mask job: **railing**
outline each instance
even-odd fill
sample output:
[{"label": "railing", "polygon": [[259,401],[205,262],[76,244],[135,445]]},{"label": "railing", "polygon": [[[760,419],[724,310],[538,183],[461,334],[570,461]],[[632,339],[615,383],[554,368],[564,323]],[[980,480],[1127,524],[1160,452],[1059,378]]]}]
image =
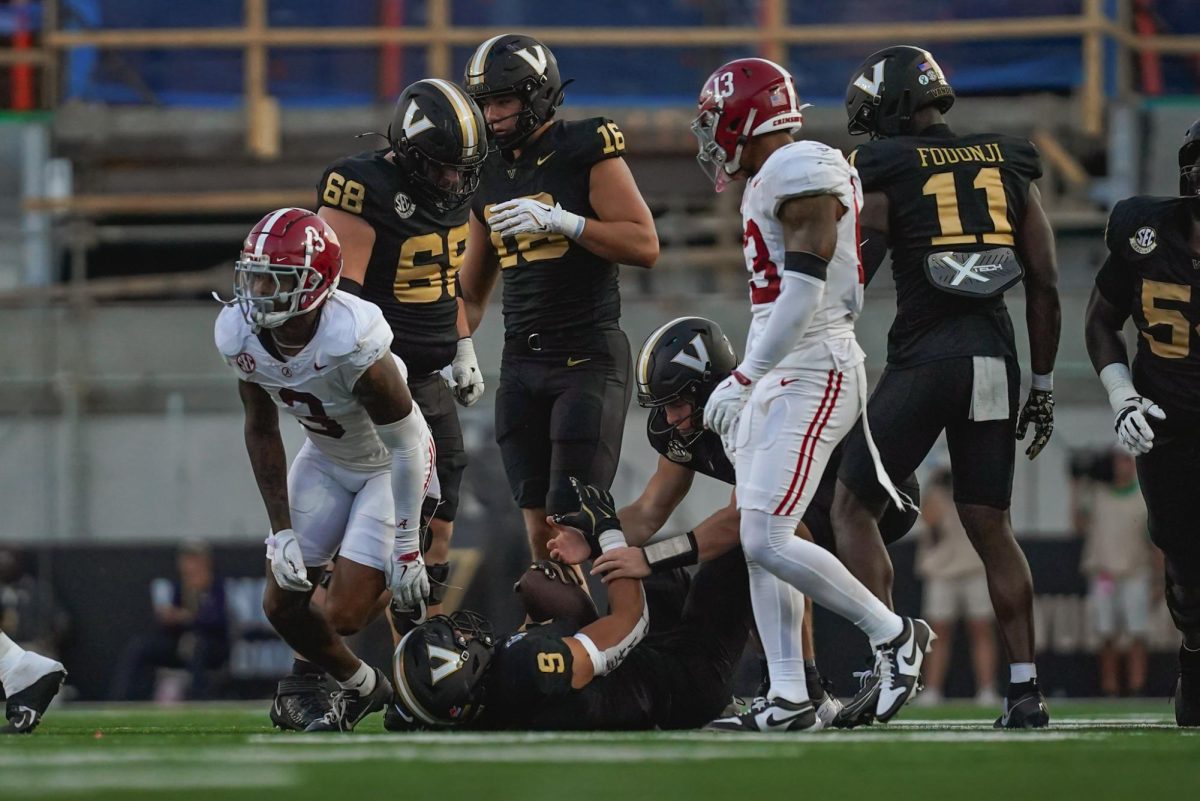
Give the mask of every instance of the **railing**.
[{"label": "railing", "polygon": [[[1092,137],[1104,132],[1107,59],[1116,58],[1118,95],[1130,91],[1129,53],[1200,54],[1200,36],[1135,35],[1129,23],[1132,0],[1118,0],[1116,19],[1105,12],[1105,0],[1083,0],[1080,14],[1021,18],[929,21],[876,24],[791,25],[787,21],[787,0],[762,0],[762,11],[755,25],[733,27],[571,28],[533,28],[526,31],[558,45],[662,47],[753,45],[765,56],[785,62],[788,46],[879,43],[894,41],[988,41],[1077,36],[1081,40],[1082,83],[1079,89],[1079,129]],[[42,70],[43,103],[53,108],[59,64],[64,54],[83,47],[105,50],[202,48],[243,50],[244,139],[247,152],[261,159],[275,159],[280,153],[280,109],[268,90],[268,54],[271,49],[319,47],[370,48],[395,44],[425,48],[429,74],[453,79],[451,57],[453,46],[469,46],[506,31],[496,27],[455,27],[450,22],[451,0],[427,0],[427,23],[422,26],[390,27],[269,27],[268,0],[244,0],[243,27],[158,29],[62,30],[58,25],[58,0],[45,0],[41,41],[35,49],[0,48],[0,64],[31,64]],[[33,202],[27,208],[37,211],[61,210],[85,216],[167,206],[141,198],[100,195]],[[263,193],[216,193],[211,199],[192,194],[159,198],[165,203],[214,202],[253,205]],[[1109,54],[1105,42],[1117,43]]]}]

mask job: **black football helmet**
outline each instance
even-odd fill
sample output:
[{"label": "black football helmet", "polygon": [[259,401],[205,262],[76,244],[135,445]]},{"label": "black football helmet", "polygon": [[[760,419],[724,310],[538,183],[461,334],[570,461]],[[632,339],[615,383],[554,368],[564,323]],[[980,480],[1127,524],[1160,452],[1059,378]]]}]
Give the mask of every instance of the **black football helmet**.
[{"label": "black football helmet", "polygon": [[1200,168],[1196,163],[1200,153],[1200,119],[1198,119],[1187,130],[1184,141],[1178,152],[1178,161],[1180,169],[1180,195],[1200,195]]},{"label": "black football helmet", "polygon": [[505,34],[485,41],[476,49],[465,68],[464,85],[467,93],[477,101],[503,95],[515,95],[523,101],[514,133],[495,141],[502,148],[508,150],[519,147],[541,125],[552,118],[564,98],[562,81],[555,56],[549,48],[533,37],[520,34]]},{"label": "black football helmet", "polygon": [[413,83],[402,92],[397,102],[387,135],[398,167],[404,175],[406,184],[419,203],[431,205],[443,213],[459,208],[469,201],[479,184],[479,171],[488,151],[484,121],[478,106],[457,86],[447,80],[425,79]]},{"label": "black football helmet", "polygon": [[914,112],[931,104],[944,114],[954,104],[955,94],[937,63],[928,51],[914,46],[892,46],[872,54],[855,70],[848,85],[845,99],[849,133],[853,135],[869,134],[874,138],[913,134],[911,122]]},{"label": "black football helmet", "polygon": [[[693,440],[700,435],[703,406],[715,387],[731,373],[737,364],[737,356],[727,336],[715,321],[700,317],[683,317],[668,322],[652,333],[642,345],[636,364],[637,398],[640,406],[656,409],[680,399],[693,403]],[[674,427],[665,425],[665,418],[651,424],[666,426],[654,433],[665,433]]]},{"label": "black football helmet", "polygon": [[464,725],[477,717],[482,708],[482,679],[491,660],[495,640],[491,625],[482,615],[461,609],[449,615],[438,615],[417,626],[404,636],[393,654],[393,683],[399,702],[417,722],[427,727],[442,728]]}]

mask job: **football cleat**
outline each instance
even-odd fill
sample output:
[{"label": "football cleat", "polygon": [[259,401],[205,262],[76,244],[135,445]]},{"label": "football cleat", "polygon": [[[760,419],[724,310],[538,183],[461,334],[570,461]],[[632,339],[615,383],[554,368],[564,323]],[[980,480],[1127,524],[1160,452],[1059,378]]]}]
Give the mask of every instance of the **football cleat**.
[{"label": "football cleat", "polygon": [[816,731],[820,728],[813,705],[810,701],[795,703],[779,698],[772,700],[757,698],[746,713],[718,719],[706,724],[703,729],[713,731],[753,732]]},{"label": "football cleat", "polygon": [[322,674],[292,674],[281,679],[277,686],[270,713],[270,719],[277,728],[286,731],[305,731],[309,725],[325,716],[331,710],[330,695]]},{"label": "football cleat", "polygon": [[844,707],[841,701],[833,694],[831,685],[823,680],[822,695],[812,700],[815,706],[818,725],[817,731],[835,727],[835,723],[841,714]]},{"label": "football cleat", "polygon": [[1023,688],[1015,701],[1005,698],[1004,712],[994,723],[994,728],[1017,729],[1046,728],[1049,723],[1049,714],[1044,697],[1035,679],[1018,685],[1010,685],[1009,692],[1018,687]]},{"label": "football cleat", "polygon": [[304,732],[350,732],[366,716],[385,708],[393,695],[393,687],[380,670],[374,668],[376,683],[374,690],[365,696],[356,692],[340,689],[333,692],[330,697],[330,710],[322,717],[312,722],[305,728]]},{"label": "football cleat", "polygon": [[861,725],[870,725],[874,722],[879,693],[879,676],[873,664],[869,670],[855,672],[854,676],[860,680],[860,688],[853,698],[845,702],[838,716],[833,723],[834,728],[851,729]]},{"label": "football cleat", "polygon": [[925,654],[929,651],[936,636],[925,621],[912,618],[904,618],[901,635],[877,649],[878,658],[876,668],[879,675],[879,693],[874,717],[881,722],[888,722],[919,689],[920,670]]},{"label": "football cleat", "polygon": [[0,729],[0,734],[24,734],[32,732],[40,723],[42,717],[52,700],[60,690],[67,674],[61,663],[38,656],[52,666],[51,670],[23,689],[8,696],[6,708],[7,725]]},{"label": "football cleat", "polygon": [[1180,670],[1175,693],[1174,704],[1177,726],[1190,727],[1200,726],[1200,652],[1190,651],[1181,646],[1180,653]]}]

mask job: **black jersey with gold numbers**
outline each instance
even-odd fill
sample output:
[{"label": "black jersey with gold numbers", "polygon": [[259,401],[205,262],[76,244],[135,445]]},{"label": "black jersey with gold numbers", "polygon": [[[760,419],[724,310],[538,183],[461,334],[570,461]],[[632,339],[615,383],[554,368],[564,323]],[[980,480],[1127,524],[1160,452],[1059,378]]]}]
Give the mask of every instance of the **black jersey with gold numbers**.
[{"label": "black jersey with gold numbers", "polygon": [[467,238],[469,209],[465,206],[446,215],[420,207],[406,189],[398,168],[387,158],[388,148],[357,154],[334,163],[326,171],[318,187],[318,204],[362,217],[374,229],[375,239],[363,284],[362,297],[380,306],[395,335],[391,350],[402,358],[412,375],[422,375],[441,369],[455,357],[457,339],[457,273],[463,261]]},{"label": "black jersey with gold numbers", "polygon": [[1155,427],[1195,429],[1200,422],[1200,253],[1193,251],[1190,244],[1193,209],[1200,199],[1189,197],[1140,197],[1120,201],[1111,213],[1105,235],[1109,256],[1095,279],[1098,290],[1109,303],[1132,316],[1139,333],[1133,368],[1134,385],[1139,392],[1161,406],[1168,419]]},{"label": "black jersey with gold numbers", "polygon": [[[503,237],[493,233],[489,241],[496,253],[503,278],[503,313],[507,339],[549,332],[567,335],[617,327],[621,313],[616,266],[561,234],[521,234]],[[585,217],[596,217],[589,200],[591,167],[604,159],[622,157],[625,152],[624,135],[613,121],[598,117],[584,120],[556,122],[512,161],[505,152],[493,153],[483,165],[480,184],[471,204],[475,215],[486,224],[492,205],[527,196]]]},{"label": "black jersey with gold numbers", "polygon": [[944,251],[969,254],[1006,248],[1016,252],[1015,236],[1026,207],[1030,184],[1041,175],[1040,157],[1030,141],[996,134],[955,135],[946,125],[935,125],[918,135],[886,138],[864,143],[849,158],[859,173],[865,193],[884,192],[889,200],[889,237],[897,296],[897,314],[889,335],[888,363],[899,368],[944,358],[962,356],[1015,356],[1014,332],[1002,296],[978,297],[953,294],[937,287],[926,277],[926,257]]},{"label": "black jersey with gold numbers", "polygon": [[565,621],[554,621],[544,625],[531,624],[526,630],[513,634],[495,648],[487,673],[483,706],[487,728],[507,728],[520,726],[548,704],[572,692],[573,656],[564,639],[577,633],[577,627]]}]

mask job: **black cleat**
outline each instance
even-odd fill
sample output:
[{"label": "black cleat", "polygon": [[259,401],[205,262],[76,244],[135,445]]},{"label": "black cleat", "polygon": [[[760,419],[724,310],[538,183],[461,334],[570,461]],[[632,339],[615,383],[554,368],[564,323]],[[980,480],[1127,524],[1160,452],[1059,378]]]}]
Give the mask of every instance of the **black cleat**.
[{"label": "black cleat", "polygon": [[340,689],[333,692],[330,697],[330,710],[322,717],[312,722],[305,728],[305,732],[350,732],[364,718],[370,714],[384,709],[393,696],[393,687],[380,670],[374,668],[376,683],[374,690],[366,695],[361,695],[356,692]]},{"label": "black cleat", "polygon": [[281,679],[277,686],[270,713],[270,719],[277,728],[286,731],[305,731],[309,725],[325,716],[331,710],[330,693],[322,674],[292,674]]},{"label": "black cleat", "polygon": [[387,705],[384,712],[384,729],[391,732],[408,732],[422,730],[426,728],[423,724],[416,719],[400,701],[397,697],[393,696]]},{"label": "black cleat", "polygon": [[1189,651],[1181,645],[1179,656],[1180,670],[1174,700],[1175,714],[1177,725],[1181,727],[1193,727],[1200,726],[1200,651]]},{"label": "black cleat", "polygon": [[905,617],[903,629],[899,636],[877,649],[878,657],[876,667],[879,677],[879,694],[874,717],[881,722],[887,722],[910,700],[920,688],[920,670],[925,654],[929,652],[936,637],[929,625],[923,620]]},{"label": "black cleat", "polygon": [[7,699],[6,709],[7,725],[0,730],[0,734],[24,734],[32,732],[40,723],[41,719],[47,708],[62,686],[67,674],[60,664],[55,663],[59,669],[46,674],[24,689],[11,695]]},{"label": "black cleat", "polygon": [[1006,696],[1004,713],[994,722],[994,729],[1023,729],[1044,728],[1049,725],[1049,713],[1042,693],[1036,679],[1016,685],[1010,685],[1009,690],[1010,694],[1017,690],[1017,697],[1014,701]]},{"label": "black cleat", "polygon": [[852,729],[859,726],[874,724],[875,714],[879,692],[879,676],[873,666],[871,669],[853,674],[860,680],[860,688],[853,698],[845,702],[840,712],[833,722],[833,728]]},{"label": "black cleat", "polygon": [[749,711],[735,716],[720,718],[707,724],[702,728],[712,731],[753,732],[781,732],[814,731],[819,730],[820,726],[812,703],[808,700],[798,704],[780,698],[772,700],[760,698],[754,701]]}]

